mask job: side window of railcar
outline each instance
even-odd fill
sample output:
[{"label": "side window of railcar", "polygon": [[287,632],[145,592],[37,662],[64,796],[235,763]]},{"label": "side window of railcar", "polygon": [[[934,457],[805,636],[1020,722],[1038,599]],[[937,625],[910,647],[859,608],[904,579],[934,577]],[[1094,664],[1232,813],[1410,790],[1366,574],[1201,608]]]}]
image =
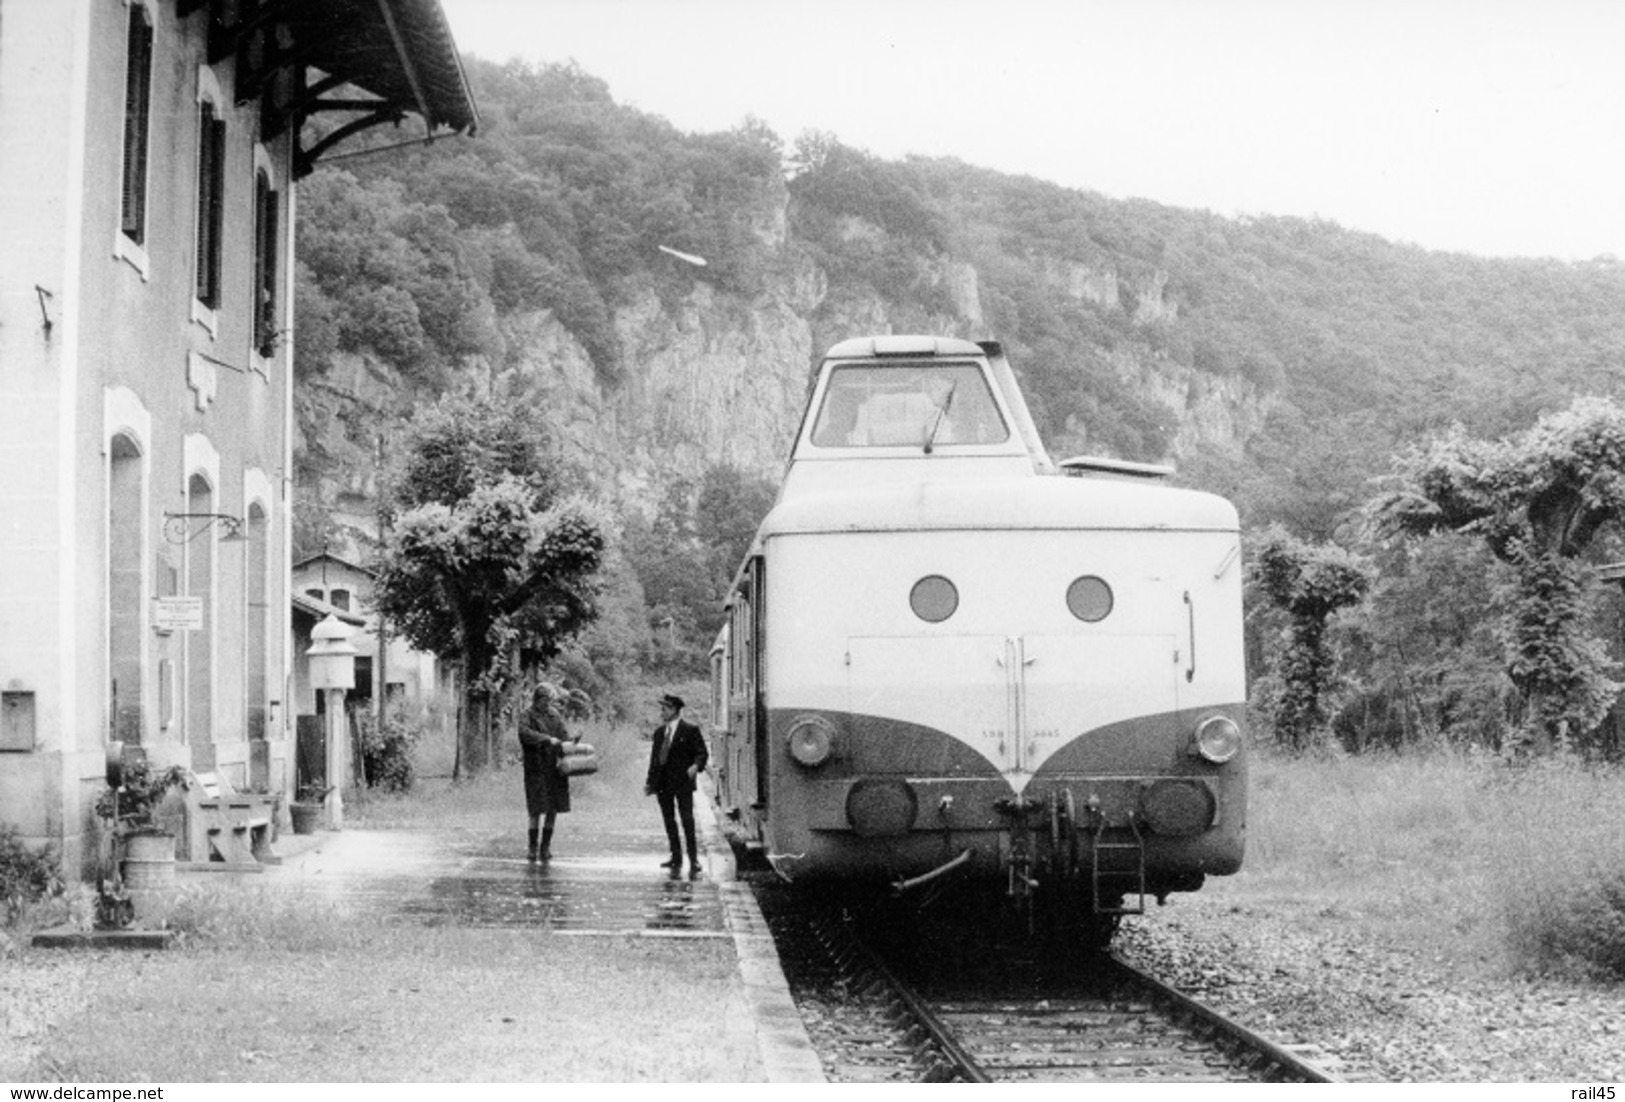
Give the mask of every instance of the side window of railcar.
[{"label": "side window of railcar", "polygon": [[710,724],[713,729],[723,731],[729,730],[728,713],[729,694],[727,686],[728,672],[728,647],[721,639],[710,653]]},{"label": "side window of railcar", "polygon": [[972,364],[913,365],[899,366],[844,366],[833,369],[812,435],[812,443],[819,446],[903,446],[933,444],[999,444],[1009,439],[1009,433],[980,368]]},{"label": "side window of railcar", "polygon": [[730,694],[738,696],[749,689],[750,650],[752,639],[748,601],[742,599],[733,604],[729,656],[731,663],[728,680]]}]

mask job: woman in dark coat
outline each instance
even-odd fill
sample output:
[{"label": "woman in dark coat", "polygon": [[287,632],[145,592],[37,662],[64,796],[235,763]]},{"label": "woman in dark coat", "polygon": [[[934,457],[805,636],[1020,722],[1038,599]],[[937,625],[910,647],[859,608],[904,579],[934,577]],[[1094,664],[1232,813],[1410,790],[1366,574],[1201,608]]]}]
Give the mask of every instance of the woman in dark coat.
[{"label": "woman in dark coat", "polygon": [[[550,846],[557,814],[570,812],[569,778],[558,771],[558,763],[569,736],[559,712],[560,703],[550,686],[543,684],[538,686],[519,726],[527,811],[529,819],[528,858],[531,862],[550,860]],[[544,817],[538,846],[538,824]]]}]

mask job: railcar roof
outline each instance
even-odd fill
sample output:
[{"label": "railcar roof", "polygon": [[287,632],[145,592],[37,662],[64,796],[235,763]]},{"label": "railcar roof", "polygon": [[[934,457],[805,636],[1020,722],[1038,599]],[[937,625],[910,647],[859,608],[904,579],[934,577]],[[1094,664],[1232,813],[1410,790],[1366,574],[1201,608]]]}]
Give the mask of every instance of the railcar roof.
[{"label": "railcar roof", "polygon": [[1078,530],[1143,529],[1237,531],[1239,521],[1233,504],[1218,495],[1154,483],[1048,476],[979,478],[892,483],[801,495],[781,501],[761,523],[759,538],[791,534],[941,530]]},{"label": "railcar roof", "polygon": [[911,356],[983,356],[985,349],[973,342],[956,338],[916,335],[880,335],[846,339],[832,346],[825,354],[825,359],[876,358]]}]

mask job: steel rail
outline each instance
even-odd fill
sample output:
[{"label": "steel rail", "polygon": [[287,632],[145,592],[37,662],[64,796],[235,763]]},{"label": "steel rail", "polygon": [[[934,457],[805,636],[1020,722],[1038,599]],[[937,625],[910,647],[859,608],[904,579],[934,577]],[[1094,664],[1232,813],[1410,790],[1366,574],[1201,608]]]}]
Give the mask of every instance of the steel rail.
[{"label": "steel rail", "polygon": [[[989,1049],[995,1061],[986,1067],[973,1052],[978,1030],[988,1023],[962,1026],[950,1024],[955,1011],[935,1005],[928,979],[922,991],[890,965],[889,953],[870,939],[851,915],[819,910],[823,913],[804,916],[813,941],[821,943],[823,956],[870,998],[891,1009],[884,1011],[888,1029],[896,1034],[907,1052],[915,1081],[999,1082],[1006,1078],[1000,1050]],[[1335,1083],[1344,1081],[1280,1045],[1267,1039],[1114,954],[1101,953],[1088,962],[1085,970],[1108,991],[1115,990],[1142,1003],[1142,1012],[1160,1020],[1216,1056],[1235,1071],[1257,1082]],[[985,995],[1007,1005],[994,1017],[1012,1022],[1021,1019],[1025,995]],[[1159,1065],[1151,1062],[1143,1071],[1155,1077]],[[1104,1007],[1116,997],[1102,994]],[[1028,1074],[1042,1069],[1028,1066]]]},{"label": "steel rail", "polygon": [[951,1072],[964,1081],[974,1083],[990,1083],[994,1081],[961,1044],[951,1031],[925,1001],[916,994],[910,985],[903,982],[868,945],[856,939],[867,959],[866,963],[880,973],[891,989],[891,994],[903,1004],[949,1063]]},{"label": "steel rail", "polygon": [[1113,953],[1103,959],[1121,972],[1128,981],[1152,992],[1155,996],[1248,1048],[1264,1055],[1274,1064],[1286,1071],[1293,1080],[1309,1083],[1336,1083],[1342,1080],[1301,1058],[1284,1047],[1267,1039],[1145,972]]},{"label": "steel rail", "polygon": [[[1254,1069],[1277,1081],[1312,1083],[1336,1083],[1342,1080],[1122,959],[1116,954],[1102,954],[1099,959],[1125,985],[1145,991],[1153,1001],[1162,1003],[1176,1015],[1193,1019],[1212,1030],[1220,1038],[1242,1049],[1245,1056],[1255,1057]],[[876,971],[947,1062],[950,1076],[967,1082],[990,1083],[997,1079],[985,1070],[933,1008],[887,965],[881,954],[843,922],[843,928],[865,960],[866,965]]]}]

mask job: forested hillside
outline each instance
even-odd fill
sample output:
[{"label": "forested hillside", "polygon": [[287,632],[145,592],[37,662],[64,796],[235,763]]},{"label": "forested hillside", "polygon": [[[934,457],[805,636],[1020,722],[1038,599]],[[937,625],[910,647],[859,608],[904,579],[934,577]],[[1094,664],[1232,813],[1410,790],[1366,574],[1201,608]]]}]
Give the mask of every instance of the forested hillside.
[{"label": "forested hillside", "polygon": [[[943,160],[880,161],[822,134],[787,142],[758,124],[719,134],[683,135],[658,118],[614,103],[602,82],[573,68],[529,68],[471,65],[484,120],[480,138],[328,168],[306,183],[301,199],[299,366],[303,379],[321,378],[339,351],[363,355],[394,372],[406,389],[450,386],[474,358],[498,369],[517,352],[503,322],[526,310],[549,310],[585,351],[606,387],[642,370],[617,336],[616,317],[646,287],[671,301],[705,285],[721,308],[745,309],[786,266],[809,257],[828,286],[808,320],[839,316],[842,300],[875,295],[894,331],[933,325],[1006,342],[1054,451],[1086,448],[1140,460],[1176,460],[1189,481],[1231,492],[1254,522],[1282,518],[1304,534],[1325,534],[1395,448],[1459,420],[1477,434],[1509,432],[1579,393],[1612,391],[1625,355],[1625,268],[1609,257],[1582,265],[1431,253],[1325,223],[1289,218],[1238,219],[1101,196]],[[1178,420],[1145,373],[1184,368],[1189,389],[1243,383],[1268,418],[1224,447],[1177,447]],[[704,269],[672,264],[659,243],[708,259]],[[955,293],[955,266],[974,271],[974,294]]]},{"label": "forested hillside", "polygon": [[[694,512],[704,485],[717,500],[765,502],[797,414],[805,373],[828,343],[867,331],[934,332],[1004,341],[1052,451],[1174,463],[1182,482],[1231,495],[1251,531],[1277,521],[1301,539],[1342,536],[1396,453],[1462,422],[1471,435],[1495,437],[1521,430],[1581,394],[1614,395],[1625,360],[1625,268],[1609,257],[1582,264],[1442,255],[1302,218],[1234,218],[1082,192],[941,159],[880,160],[824,134],[781,136],[754,122],[722,134],[684,134],[657,117],[615,103],[603,82],[575,68],[469,63],[483,121],[479,138],[334,163],[301,184],[297,335],[301,539],[307,548],[345,524],[364,528],[380,439],[417,398],[451,388],[502,388],[545,409],[565,454],[626,518],[625,557],[673,651],[692,655],[711,629],[705,610],[741,537],[713,538]],[[681,552],[704,564],[702,585],[670,565]],[[660,246],[706,260],[686,264]]]}]

